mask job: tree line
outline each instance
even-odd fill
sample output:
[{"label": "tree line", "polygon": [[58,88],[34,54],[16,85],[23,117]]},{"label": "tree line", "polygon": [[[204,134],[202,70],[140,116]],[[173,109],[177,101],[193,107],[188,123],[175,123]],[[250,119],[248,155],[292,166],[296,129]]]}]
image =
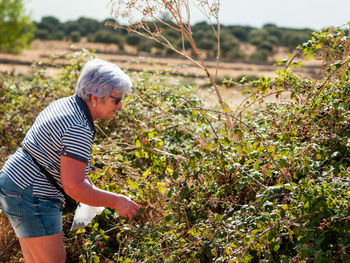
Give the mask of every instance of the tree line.
[{"label": "tree line", "polygon": [[[309,39],[313,30],[309,29],[296,29],[279,27],[273,24],[265,24],[262,28],[257,28],[249,26],[235,25],[221,25],[221,53],[223,58],[238,60],[247,60],[266,61],[269,57],[275,53],[278,47],[286,47],[291,50]],[[144,39],[140,36],[121,29],[116,30],[111,26],[106,26],[106,23],[113,24],[117,22],[115,19],[107,19],[102,21],[98,21],[90,18],[82,17],[74,21],[60,22],[60,20],[52,16],[42,17],[40,22],[35,22],[36,29],[33,38],[45,40],[66,40],[74,42],[78,42],[84,37],[88,42],[111,43],[117,44],[122,51],[125,44],[134,46],[140,51],[151,52],[152,48],[156,48],[159,54],[173,55],[173,51],[169,50],[164,51],[162,46],[150,40]],[[215,36],[211,32],[211,25],[205,22],[200,22],[192,26],[193,36],[197,43],[199,48],[205,50],[209,58],[215,58],[217,49]],[[180,49],[184,46],[189,45],[189,43],[183,43],[180,35],[169,28],[165,28],[161,25],[156,25],[162,29],[165,36]],[[248,43],[256,47],[256,52],[248,56],[240,50],[240,43]]]},{"label": "tree line", "polygon": [[[145,39],[134,33],[129,33],[124,29],[114,30],[113,26],[106,26],[106,23],[112,25],[118,21],[113,19],[109,19],[101,21],[84,17],[74,20],[63,22],[52,16],[43,17],[39,22],[33,22],[27,13],[21,0],[2,0],[0,3],[0,52],[20,53],[22,49],[26,48],[32,39],[53,40],[65,40],[75,42],[79,42],[82,38],[86,38],[88,42],[113,43],[118,45],[120,50],[123,50],[125,44],[136,47],[138,51],[149,52],[165,55],[173,55],[174,51],[165,49],[162,45],[155,43],[151,40]],[[249,26],[235,25],[221,25],[221,33],[220,46],[222,58],[232,60],[246,60],[265,61],[276,52],[278,47],[286,47],[292,50],[300,44],[310,39],[311,33],[314,31],[310,29],[296,29],[279,27],[273,24],[265,24],[262,28],[257,28]],[[198,48],[204,50],[208,58],[215,58],[217,55],[217,41],[215,36],[211,30],[211,25],[205,22],[200,22],[191,26],[194,39]],[[183,40],[180,33],[168,28],[161,24],[154,25],[150,24],[150,28],[158,27],[162,31],[162,35],[166,37],[174,46],[178,50],[189,47],[191,44]],[[252,54],[247,54],[241,50],[242,43],[248,43],[256,47]]]}]

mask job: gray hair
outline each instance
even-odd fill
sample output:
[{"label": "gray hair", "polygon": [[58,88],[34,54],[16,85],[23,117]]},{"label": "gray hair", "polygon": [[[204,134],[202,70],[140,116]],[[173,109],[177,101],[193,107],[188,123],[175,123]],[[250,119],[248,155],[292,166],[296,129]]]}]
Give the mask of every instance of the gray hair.
[{"label": "gray hair", "polygon": [[114,64],[101,59],[92,59],[85,64],[78,79],[75,94],[82,98],[85,101],[90,101],[90,95],[92,94],[105,100],[112,92],[123,93],[127,93],[131,91],[132,84],[129,76],[122,71],[119,67]]}]

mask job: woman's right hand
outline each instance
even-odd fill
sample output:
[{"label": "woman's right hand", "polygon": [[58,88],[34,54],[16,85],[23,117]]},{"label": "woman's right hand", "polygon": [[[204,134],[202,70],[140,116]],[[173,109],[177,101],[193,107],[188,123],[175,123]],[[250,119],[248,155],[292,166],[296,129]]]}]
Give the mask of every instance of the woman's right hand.
[{"label": "woman's right hand", "polygon": [[140,208],[138,204],[133,201],[129,198],[123,195],[117,195],[116,198],[117,198],[115,207],[114,207],[122,216],[127,217],[132,217],[136,215],[139,209]]}]

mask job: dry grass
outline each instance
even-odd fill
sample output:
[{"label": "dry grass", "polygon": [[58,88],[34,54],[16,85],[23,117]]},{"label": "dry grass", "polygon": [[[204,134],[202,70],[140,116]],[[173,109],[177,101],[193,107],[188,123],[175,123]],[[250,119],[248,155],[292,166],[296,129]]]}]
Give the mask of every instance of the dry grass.
[{"label": "dry grass", "polygon": [[21,262],[21,254],[19,248],[19,243],[9,222],[5,215],[1,213],[0,216],[0,262],[3,263],[17,262]]},{"label": "dry grass", "polygon": [[[48,41],[34,40],[31,44],[31,49],[25,50],[19,55],[0,53],[0,72],[11,72],[16,75],[31,73],[31,63],[38,61],[49,62],[51,55],[61,56],[61,58],[56,59],[55,63],[64,63],[64,57],[71,52],[71,46],[76,50],[80,50],[84,48],[91,50],[95,50],[98,57],[108,60],[116,64],[122,68],[134,71],[147,71],[151,72],[160,71],[167,71],[174,75],[174,77],[180,76],[189,82],[200,87],[206,87],[209,83],[203,71],[186,59],[173,57],[159,57],[147,54],[138,53],[136,49],[126,45],[122,53],[117,44],[89,43],[84,38],[81,42],[73,44],[65,41]],[[242,76],[259,76],[274,77],[277,68],[270,63],[257,63],[237,61],[230,62],[226,61],[220,63],[218,79],[231,78],[235,80]],[[240,87],[226,89],[221,91],[224,99],[227,103],[233,107],[238,106],[245,98],[241,93]],[[299,69],[299,73],[305,76],[314,77],[318,70],[319,65],[314,62],[306,61],[303,64],[303,69]],[[211,91],[205,88],[200,88],[197,93],[205,100],[207,105],[212,105],[218,103],[215,94]],[[279,48],[273,59],[283,59],[288,57],[288,51],[284,48]],[[255,51],[255,47],[248,44],[241,45],[242,51],[249,55]],[[207,61],[208,68],[211,73],[215,73],[216,61]],[[281,101],[281,98],[271,97],[267,100],[275,102]],[[57,69],[48,67],[48,74],[53,74]],[[283,100],[289,96],[282,96]]]},{"label": "dry grass", "polygon": [[[195,78],[201,79],[205,77],[203,72],[195,67],[188,60],[171,57],[157,57],[146,54],[138,53],[134,48],[126,46],[121,53],[117,44],[112,44],[90,43],[83,39],[81,42],[73,44],[74,48],[79,50],[83,48],[94,50],[99,57],[113,62],[124,68],[128,68],[132,70],[143,71],[141,70],[153,71],[169,69],[169,66],[174,74],[189,75]],[[51,55],[64,56],[69,53],[72,43],[63,41],[46,41],[34,40],[31,45],[31,49],[25,50],[19,55],[0,53],[0,72],[8,71],[17,74],[27,74],[31,72],[30,63],[37,61],[49,62]],[[276,68],[270,63],[232,62],[221,62],[219,70],[219,78],[229,77],[234,79],[243,75],[252,76],[258,76],[263,75],[267,77],[274,77]],[[315,74],[318,65],[310,62],[304,62],[305,68],[299,72],[309,76]],[[281,48],[273,58],[287,59],[288,53],[285,49]],[[247,45],[242,45],[243,52],[253,52],[254,47]],[[215,71],[216,61],[207,62],[210,71]],[[3,63],[6,59],[9,63]]]}]

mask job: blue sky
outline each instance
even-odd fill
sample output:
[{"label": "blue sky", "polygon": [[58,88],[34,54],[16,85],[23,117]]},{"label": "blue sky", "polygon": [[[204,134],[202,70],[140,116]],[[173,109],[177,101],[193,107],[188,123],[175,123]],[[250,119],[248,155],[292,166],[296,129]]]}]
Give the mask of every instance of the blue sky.
[{"label": "blue sky", "polygon": [[[317,30],[330,26],[340,26],[350,21],[350,0],[251,0],[220,0],[220,23],[226,25],[247,25],[256,27],[260,27],[267,23],[273,23],[280,27],[303,28],[309,28]],[[51,15],[59,18],[61,22],[69,20],[74,20],[82,16],[102,20],[110,16],[109,11],[107,7],[110,0],[25,0],[27,10],[31,11],[32,17],[35,21],[39,21],[41,17]],[[191,21],[194,23],[205,20],[200,12],[193,11]]]}]

